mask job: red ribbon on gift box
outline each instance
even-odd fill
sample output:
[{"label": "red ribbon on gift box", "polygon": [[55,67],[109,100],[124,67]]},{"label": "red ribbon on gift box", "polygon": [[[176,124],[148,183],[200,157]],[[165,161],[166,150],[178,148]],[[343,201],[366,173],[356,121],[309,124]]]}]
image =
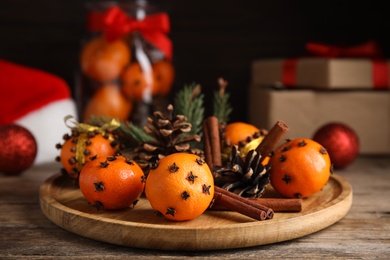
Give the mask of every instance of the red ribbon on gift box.
[{"label": "red ribbon on gift box", "polygon": [[341,58],[345,57],[350,58],[350,57],[369,58],[373,59],[374,58],[381,58],[382,56],[380,49],[377,43],[373,41],[368,41],[368,42],[357,45],[345,47],[338,46],[334,45],[330,45],[318,43],[310,42],[306,44],[306,50],[310,53],[315,56],[330,58]]},{"label": "red ribbon on gift box", "polygon": [[[374,89],[385,89],[389,88],[389,76],[388,61],[381,59],[381,54],[380,49],[376,43],[377,42],[370,41],[369,42],[354,46],[344,47],[315,43],[307,43],[306,48],[311,54],[318,57],[333,58],[369,58],[372,62],[372,80]],[[283,63],[282,74],[282,83],[287,87],[291,87],[296,86],[296,70],[299,59],[288,59]]]},{"label": "red ribbon on gift box", "polygon": [[170,40],[166,35],[170,30],[169,16],[165,13],[159,13],[146,16],[144,19],[140,20],[135,19],[129,16],[117,6],[115,6],[108,9],[103,18],[103,30],[105,38],[109,41],[113,41],[128,33],[137,31],[149,42],[163,52],[166,58],[171,59],[172,57],[172,44]]}]

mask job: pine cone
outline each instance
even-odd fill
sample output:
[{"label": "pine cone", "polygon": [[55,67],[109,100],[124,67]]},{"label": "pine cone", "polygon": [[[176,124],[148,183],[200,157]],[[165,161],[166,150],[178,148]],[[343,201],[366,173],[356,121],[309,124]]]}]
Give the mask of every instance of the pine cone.
[{"label": "pine cone", "polygon": [[202,150],[192,148],[190,143],[202,141],[200,135],[194,135],[190,134],[192,126],[184,115],[178,115],[172,118],[173,109],[173,105],[168,105],[166,114],[160,111],[155,111],[151,117],[148,117],[146,126],[144,128],[144,132],[153,137],[153,140],[144,142],[137,147],[131,150],[128,155],[140,165],[144,170],[150,168],[151,164],[155,163],[159,160],[170,154],[180,152],[186,152],[196,154],[204,158]]},{"label": "pine cone", "polygon": [[241,158],[239,150],[237,146],[232,146],[229,161],[226,166],[215,167],[213,173],[214,175],[215,185],[237,194],[243,197],[258,198],[262,196],[269,181],[269,166],[264,166],[260,163],[261,155],[254,150],[250,150],[247,154],[245,158]]}]

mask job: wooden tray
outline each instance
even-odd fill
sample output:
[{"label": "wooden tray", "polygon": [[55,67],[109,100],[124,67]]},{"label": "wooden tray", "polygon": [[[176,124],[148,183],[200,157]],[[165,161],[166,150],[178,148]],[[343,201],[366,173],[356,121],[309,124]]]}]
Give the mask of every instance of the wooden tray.
[{"label": "wooden tray", "polygon": [[79,235],[100,241],[126,246],[142,248],[168,250],[206,250],[236,248],[240,248],[273,243],[289,240],[307,235],[328,227],[343,218],[350,209],[352,202],[352,188],[342,177],[334,174],[322,191],[304,200],[302,211],[297,213],[280,213],[276,212],[273,219],[264,221],[257,221],[235,212],[208,210],[196,219],[184,222],[173,222],[155,215],[148,201],[143,197],[133,209],[111,211],[99,210],[89,205],[80,191],[68,177],[57,174],[45,181],[40,188],[40,203],[42,211],[52,222],[69,231]]}]

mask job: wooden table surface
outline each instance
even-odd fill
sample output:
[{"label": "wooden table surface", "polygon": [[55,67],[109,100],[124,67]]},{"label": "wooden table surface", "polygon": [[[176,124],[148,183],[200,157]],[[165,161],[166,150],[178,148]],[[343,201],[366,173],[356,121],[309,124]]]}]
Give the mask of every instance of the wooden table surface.
[{"label": "wooden table surface", "polygon": [[76,259],[122,259],[126,258],[137,259],[163,258],[170,259],[178,259],[189,257],[196,259],[203,258],[220,259],[238,259],[261,258],[281,259],[292,258],[307,258],[374,259],[390,259],[390,158],[386,156],[375,157],[361,156],[354,163],[344,170],[336,170],[336,173],[342,176],[353,186],[353,204],[347,215],[337,223],[321,231],[293,240],[274,244],[241,249],[236,249],[212,251],[180,252],[137,249],[109,244],[82,237],[64,230],[47,219],[40,209],[38,191],[41,184],[48,178],[58,172],[59,164],[34,166],[19,176],[8,176],[0,175],[0,259],[60,259],[65,258]]}]

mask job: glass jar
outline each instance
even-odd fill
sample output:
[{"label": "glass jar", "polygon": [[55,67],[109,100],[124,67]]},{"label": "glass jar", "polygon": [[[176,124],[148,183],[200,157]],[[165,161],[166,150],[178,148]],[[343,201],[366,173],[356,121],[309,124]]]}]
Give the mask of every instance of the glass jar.
[{"label": "glass jar", "polygon": [[167,107],[167,99],[173,84],[175,71],[171,62],[172,52],[171,42],[167,35],[169,31],[169,18],[167,14],[160,12],[159,6],[144,0],[118,2],[114,1],[99,1],[89,6],[88,25],[89,34],[84,40],[81,48],[78,81],[76,92],[76,100],[78,107],[80,121],[87,121],[93,116],[118,119],[122,121],[128,120],[137,125],[141,126],[145,125],[147,117],[152,111]]}]

